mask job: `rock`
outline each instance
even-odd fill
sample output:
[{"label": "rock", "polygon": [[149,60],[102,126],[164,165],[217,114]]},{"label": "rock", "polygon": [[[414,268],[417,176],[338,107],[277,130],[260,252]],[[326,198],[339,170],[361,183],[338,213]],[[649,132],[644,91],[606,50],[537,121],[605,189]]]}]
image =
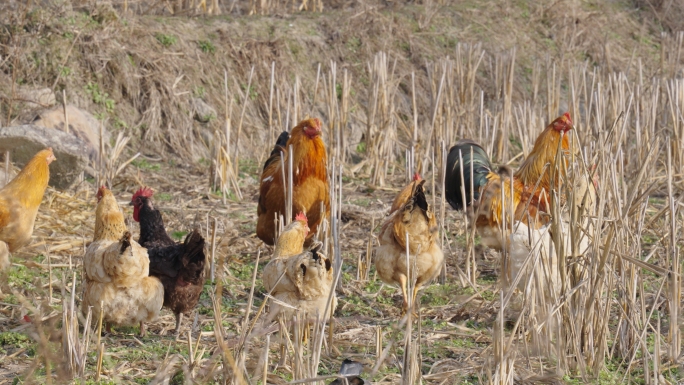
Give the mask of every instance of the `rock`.
[{"label": "rock", "polygon": [[194,111],[194,119],[202,123],[207,123],[211,120],[217,117],[217,113],[215,109],[210,106],[200,98],[196,98],[192,97],[191,100],[191,105]]},{"label": "rock", "polygon": [[42,88],[38,89],[28,88],[20,88],[18,91],[18,96],[26,102],[33,104],[30,106],[32,108],[37,106],[45,108],[46,107],[53,107],[56,103],[55,95],[50,88]]},{"label": "rock", "polygon": [[21,126],[5,127],[0,130],[0,152],[11,151],[11,159],[17,167],[22,167],[39,151],[47,147],[52,147],[56,160],[50,164],[50,185],[59,189],[66,189],[72,186],[88,163],[88,147],[85,142],[73,135],[61,131],[33,125],[23,125]]},{"label": "rock", "polygon": [[[88,112],[67,104],[67,112],[69,124],[69,132],[85,142],[88,148],[88,155],[91,161],[96,165],[99,159],[100,137],[100,122],[92,115]],[[52,128],[63,131],[65,126],[63,107],[59,107],[43,111],[39,115],[32,123],[37,126]],[[110,133],[103,127],[104,142],[108,143],[110,139]]]},{"label": "rock", "polygon": [[10,166],[9,174],[9,178],[7,178],[7,173],[6,175],[4,161],[0,163],[0,188],[4,187],[4,186],[16,176],[16,172],[14,171],[13,167]]}]

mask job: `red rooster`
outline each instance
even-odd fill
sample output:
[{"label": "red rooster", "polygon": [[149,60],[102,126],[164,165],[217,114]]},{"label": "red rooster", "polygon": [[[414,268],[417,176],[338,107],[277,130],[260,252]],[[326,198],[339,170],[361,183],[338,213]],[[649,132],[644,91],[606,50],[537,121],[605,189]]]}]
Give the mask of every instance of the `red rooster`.
[{"label": "red rooster", "polygon": [[[311,241],[318,227],[330,214],[329,187],[327,177],[327,156],[325,146],[321,137],[321,121],[316,118],[304,120],[294,127],[289,136],[285,132],[281,134],[270,156],[265,163],[260,182],[260,192],[257,210],[258,218],[256,233],[258,237],[267,244],[274,245],[276,229],[275,222],[276,216],[285,215],[285,194],[286,184],[283,178],[283,171],[279,160],[280,152],[284,153],[285,160],[284,164],[288,164],[288,158],[292,157],[293,171],[292,220],[296,213],[305,212],[311,230],[307,238],[307,244]],[[293,153],[289,153],[290,144],[293,149]],[[287,137],[286,146],[282,147]],[[321,204],[324,209],[321,213]]]},{"label": "red rooster", "polygon": [[[515,278],[530,253],[547,253],[551,244],[549,232],[550,217],[553,200],[552,188],[559,192],[561,184],[566,182],[569,155],[572,150],[567,133],[574,126],[569,114],[565,113],[547,126],[537,139],[530,154],[513,176],[495,172],[484,149],[473,141],[461,140],[450,150],[447,161],[447,171],[445,183],[445,193],[447,200],[454,209],[462,211],[464,200],[466,206],[475,205],[474,222],[484,245],[500,250],[508,247],[510,259],[510,277]],[[546,277],[557,278],[558,263],[555,251],[551,250],[551,254],[541,257],[548,262],[542,264],[547,271]],[[586,182],[586,178],[580,178],[578,191],[589,191],[590,199],[595,202],[595,186]],[[511,202],[513,206],[513,224],[508,213]],[[588,246],[586,239],[580,250],[585,250]],[[519,281],[524,285],[526,278]],[[562,153],[557,155],[559,148]],[[569,245],[569,240],[563,243]]]}]

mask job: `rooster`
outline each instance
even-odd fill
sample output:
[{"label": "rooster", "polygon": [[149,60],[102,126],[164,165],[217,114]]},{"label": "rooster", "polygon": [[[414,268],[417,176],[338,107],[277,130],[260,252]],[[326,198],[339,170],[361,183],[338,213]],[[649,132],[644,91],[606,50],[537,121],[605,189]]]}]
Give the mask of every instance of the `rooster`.
[{"label": "rooster", "polygon": [[[424,188],[425,181],[416,173],[412,181],[397,195],[390,210],[389,216],[383,224],[379,236],[379,245],[375,250],[376,254],[375,263],[377,272],[381,279],[388,284],[399,285],[402,291],[404,312],[409,311],[408,292],[409,267],[412,271],[410,275],[415,281],[411,304],[415,304],[415,300],[419,289],[435,277],[441,269],[444,258],[441,248],[437,243],[437,225],[434,213],[427,201]],[[408,262],[406,256],[407,248],[409,253]],[[406,237],[408,232],[408,246]]]},{"label": "rooster", "polygon": [[83,298],[82,311],[86,314],[88,307],[93,307],[94,314],[103,313],[103,320],[107,325],[106,329],[111,332],[111,325],[127,325],[140,324],[140,335],[145,336],[145,322],[150,322],[156,318],[162,306],[164,295],[163,286],[158,278],[149,276],[149,261],[146,249],[133,240],[124,222],[124,217],[111,191],[103,186],[98,190],[95,229],[93,241],[88,247],[83,259],[86,283]]},{"label": "rooster", "polygon": [[10,266],[9,254],[28,244],[31,238],[39,206],[42,200],[49,181],[49,164],[56,159],[51,148],[48,148],[39,152],[27,163],[19,174],[8,184],[0,190],[0,271],[6,270]]},{"label": "rooster", "polygon": [[133,196],[130,204],[134,206],[133,220],[140,222],[140,244],[148,249],[150,264],[150,275],[160,279],[164,287],[164,306],[174,312],[176,319],[175,334],[179,333],[183,315],[189,313],[197,306],[206,278],[205,266],[206,258],[204,251],[205,240],[196,228],[188,235],[183,243],[177,243],[170,238],[165,229],[161,214],[153,205],[151,199],[154,193],[148,188],[141,188]]},{"label": "rooster", "polygon": [[[556,194],[552,194],[552,190],[559,191],[568,178],[567,172],[569,155],[576,150],[571,145],[567,133],[574,127],[569,114],[566,113],[549,124],[536,140],[533,149],[517,171],[512,176],[505,172],[495,172],[484,149],[471,140],[460,140],[450,151],[447,160],[447,172],[445,182],[445,197],[454,209],[463,210],[464,206],[474,208],[474,223],[484,245],[500,251],[507,248],[509,252],[510,279],[515,278],[523,267],[528,255],[539,256],[546,262],[541,264],[545,271],[544,276],[551,279],[553,286],[557,285],[558,265],[556,253],[552,248],[550,231],[551,209]],[[595,200],[594,186],[586,183],[586,178],[578,178],[580,192],[588,191],[591,199]],[[519,289],[523,289],[527,279],[519,279]],[[529,277],[529,267],[525,276]],[[564,244],[569,245],[569,238]]]},{"label": "rooster", "polygon": [[[286,184],[283,178],[283,171],[279,160],[280,152],[284,153],[285,165],[289,164],[288,159],[292,156],[293,172],[292,213],[306,212],[311,230],[306,240],[309,245],[321,222],[330,215],[329,188],[327,177],[327,158],[325,146],[321,137],[321,121],[315,118],[301,121],[298,125],[293,128],[289,136],[285,132],[281,134],[270,156],[265,163],[260,182],[260,191],[257,209],[258,219],[256,232],[258,237],[268,245],[274,245],[276,234],[275,218],[286,214],[285,199]],[[281,145],[288,138],[284,149]],[[291,145],[294,153],[288,153]]]}]

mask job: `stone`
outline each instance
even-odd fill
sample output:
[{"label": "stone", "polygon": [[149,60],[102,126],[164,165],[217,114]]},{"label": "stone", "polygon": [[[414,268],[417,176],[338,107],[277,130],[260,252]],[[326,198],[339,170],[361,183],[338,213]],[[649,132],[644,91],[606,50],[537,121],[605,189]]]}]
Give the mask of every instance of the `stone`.
[{"label": "stone", "polygon": [[[88,156],[94,165],[98,165],[100,144],[100,123],[93,115],[86,111],[71,105],[67,105],[67,112],[69,124],[69,132],[85,142],[88,147]],[[60,106],[55,108],[43,111],[38,116],[32,123],[37,126],[51,128],[64,131],[65,123],[64,108]],[[109,143],[110,137],[110,133],[103,127],[104,142]]]},{"label": "stone", "polygon": [[194,113],[194,119],[202,123],[207,123],[213,119],[217,118],[217,114],[216,110],[205,102],[200,98],[191,97],[191,103]]},{"label": "stone", "polygon": [[22,168],[37,152],[48,147],[52,147],[56,160],[50,164],[50,179],[49,184],[55,188],[64,190],[70,187],[76,182],[78,177],[85,169],[88,163],[88,146],[84,141],[73,135],[61,131],[33,125],[16,126],[0,128],[0,153],[11,151],[11,161],[18,167]]},{"label": "stone", "polygon": [[[14,171],[13,167],[10,166],[9,172],[9,176],[8,178],[5,168],[4,160],[3,162],[0,162],[0,189],[3,187],[16,176],[16,172]],[[4,154],[3,157],[4,159]]]},{"label": "stone", "polygon": [[18,91],[19,98],[23,99],[22,101],[30,104],[29,107],[31,108],[36,107],[51,107],[56,104],[56,100],[55,95],[50,88],[41,88],[37,89],[31,88],[20,88]]}]

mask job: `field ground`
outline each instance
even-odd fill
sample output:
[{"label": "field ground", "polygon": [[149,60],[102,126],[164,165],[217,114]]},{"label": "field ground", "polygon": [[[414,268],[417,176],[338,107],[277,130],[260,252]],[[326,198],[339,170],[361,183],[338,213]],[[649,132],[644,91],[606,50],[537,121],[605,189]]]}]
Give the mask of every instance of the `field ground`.
[{"label": "field ground", "polygon": [[[307,114],[321,116],[330,153],[345,155],[342,192],[341,256],[344,262],[332,347],[325,340],[317,376],[335,374],[346,357],[365,363],[365,377],[378,384],[401,383],[404,351],[400,291],[377,280],[372,266],[369,280],[357,280],[358,260],[366,254],[370,234],[376,234],[394,196],[405,183],[405,151],[410,149],[415,113],[417,166],[422,170],[440,212],[441,188],[431,185],[441,168],[440,141],[447,146],[465,135],[481,140],[496,162],[517,165],[547,121],[560,111],[571,110],[586,157],[599,164],[600,206],[589,216],[600,226],[592,251],[575,263],[590,272],[559,305],[559,330],[548,333],[564,344],[557,355],[544,356],[530,345],[536,325],[519,297],[501,310],[500,255],[467,238],[462,215],[445,209],[446,276],[421,291],[421,315],[413,330],[423,384],[516,383],[677,384],[684,379],[680,356],[673,356],[681,327],[680,234],[684,157],[684,95],[681,20],[673,17],[684,9],[672,1],[669,9],[658,2],[560,0],[546,7],[531,1],[471,2],[348,2],[320,13],[278,11],[265,16],[231,14],[213,17],[123,14],[119,6],[67,6],[65,1],[44,10],[12,8],[0,16],[0,121],[5,125],[30,121],[37,108],[16,95],[21,87],[51,87],[60,99],[63,89],[69,102],[94,113],[114,135],[120,132],[133,138],[121,160],[139,151],[143,154],[113,179],[113,192],[130,219],[129,197],[141,184],[152,187],[170,233],[179,240],[196,223],[211,237],[211,225],[216,218],[216,282],[207,282],[195,319],[185,319],[181,337],[173,338],[174,316],[165,309],[144,338],[137,337],[138,327],[121,328],[102,336],[105,353],[98,383],[94,333],[86,350],[85,384],[220,383],[226,378],[235,383],[215,331],[223,327],[227,350],[234,353],[243,335],[257,253],[261,249],[260,271],[272,253],[255,235],[256,203],[261,166],[279,129]],[[0,301],[0,384],[65,382],[62,316],[74,289],[77,306],[81,290],[81,260],[94,226],[96,177],[89,177],[67,192],[48,189],[36,221],[33,243],[15,254]],[[298,366],[291,358],[278,369],[279,348],[271,328],[246,343],[244,367],[253,384],[259,384],[266,333],[270,335],[268,384],[288,384]],[[212,170],[226,171],[225,160],[216,151],[228,141],[224,133],[226,114],[239,155],[237,182],[243,197],[240,201],[229,182],[212,187]],[[201,98],[219,112],[206,123],[196,122],[187,98]],[[477,277],[469,284],[464,260],[471,249],[476,257]],[[257,273],[250,322],[265,299]],[[377,331],[388,354],[375,374]],[[274,96],[270,103],[271,62],[276,63]],[[215,304],[211,298],[218,283],[223,288]],[[229,99],[224,96],[224,70],[228,75]],[[331,137],[342,126],[342,145]],[[411,72],[415,72],[416,93],[412,93]],[[137,234],[136,222],[128,225]]]}]

